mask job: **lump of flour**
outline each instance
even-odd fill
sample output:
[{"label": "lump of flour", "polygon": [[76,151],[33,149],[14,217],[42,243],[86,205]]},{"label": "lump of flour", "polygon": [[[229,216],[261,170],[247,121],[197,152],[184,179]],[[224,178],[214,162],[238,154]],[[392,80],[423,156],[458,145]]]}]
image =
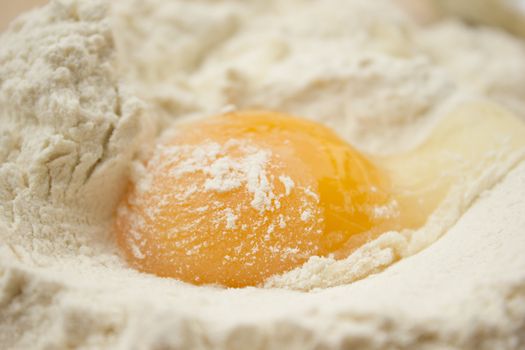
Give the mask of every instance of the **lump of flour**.
[{"label": "lump of flour", "polygon": [[127,93],[115,74],[113,65],[114,47],[111,30],[106,15],[106,5],[98,1],[58,1],[17,19],[2,36],[0,46],[0,219],[3,227],[0,231],[0,239],[23,259],[24,252],[30,252],[31,260],[82,251],[88,253],[96,247],[104,248],[110,220],[117,200],[126,182],[126,169],[131,158],[136,151],[141,130],[141,103]]}]

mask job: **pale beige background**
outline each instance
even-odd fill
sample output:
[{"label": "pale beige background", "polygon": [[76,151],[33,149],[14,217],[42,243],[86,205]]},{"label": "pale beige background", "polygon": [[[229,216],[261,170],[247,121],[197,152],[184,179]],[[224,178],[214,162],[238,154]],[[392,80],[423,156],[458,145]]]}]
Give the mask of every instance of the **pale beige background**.
[{"label": "pale beige background", "polygon": [[33,7],[37,6],[42,5],[48,2],[47,0],[0,0],[0,31],[5,29],[9,22],[13,19],[20,13]]},{"label": "pale beige background", "polygon": [[[4,30],[11,20],[15,18],[19,13],[44,4],[50,0],[0,0],[0,31]],[[402,6],[420,22],[427,23],[435,19],[436,15],[435,8],[432,3],[433,0],[393,0]],[[376,0],[369,0],[372,1]]]},{"label": "pale beige background", "polygon": [[[15,18],[19,13],[44,4],[50,0],[0,0],[0,31],[4,30],[11,20]],[[394,0],[404,8],[421,22],[426,23],[436,18],[435,8],[432,5],[432,0]],[[369,0],[374,1],[376,0]]]}]

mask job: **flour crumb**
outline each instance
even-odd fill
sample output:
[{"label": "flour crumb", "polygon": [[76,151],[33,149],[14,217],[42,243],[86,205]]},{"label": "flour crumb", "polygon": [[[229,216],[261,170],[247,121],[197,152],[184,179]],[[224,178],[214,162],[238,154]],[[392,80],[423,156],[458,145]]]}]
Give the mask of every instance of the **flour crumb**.
[{"label": "flour crumb", "polygon": [[283,184],[285,188],[285,195],[288,196],[295,185],[293,180],[288,176],[281,175],[280,177],[279,175],[279,179]]},{"label": "flour crumb", "polygon": [[309,220],[311,218],[312,214],[312,213],[310,209],[308,209],[304,210],[301,214],[301,220],[305,222]]},{"label": "flour crumb", "polygon": [[236,229],[237,227],[236,222],[237,218],[237,214],[236,216],[231,208],[227,208],[224,212],[225,212],[226,224],[226,229],[231,229],[229,230]]}]

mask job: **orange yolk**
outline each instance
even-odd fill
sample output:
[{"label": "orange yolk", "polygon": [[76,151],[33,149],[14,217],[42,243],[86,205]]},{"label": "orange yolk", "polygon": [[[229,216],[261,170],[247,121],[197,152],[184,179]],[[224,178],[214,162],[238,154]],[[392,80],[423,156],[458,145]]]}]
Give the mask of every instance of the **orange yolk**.
[{"label": "orange yolk", "polygon": [[312,256],[332,256],[338,259],[344,258],[362,245],[389,230],[416,229],[424,225],[438,206],[450,206],[449,198],[456,198],[464,207],[469,185],[480,181],[495,163],[508,167],[525,154],[525,124],[498,106],[484,102],[466,103],[451,112],[433,129],[426,141],[410,151],[386,157],[366,158],[327,128],[310,121],[270,112],[238,112],[180,125],[168,141],[159,145],[152,158],[144,166],[143,177],[132,185],[119,206],[115,222],[117,241],[131,265],[143,271],[196,284],[219,284],[231,287],[255,286],[263,283],[268,277],[286,272],[300,266]]},{"label": "orange yolk", "polygon": [[180,126],[173,138],[158,147],[155,156],[145,165],[146,176],[129,191],[119,209],[116,221],[117,239],[129,262],[139,270],[196,284],[219,284],[231,287],[241,287],[259,284],[272,275],[283,273],[301,265],[312,256],[328,256],[343,257],[385,231],[400,228],[400,217],[397,203],[391,194],[387,177],[368,160],[326,127],[310,121],[271,112],[244,112],[224,115]]}]

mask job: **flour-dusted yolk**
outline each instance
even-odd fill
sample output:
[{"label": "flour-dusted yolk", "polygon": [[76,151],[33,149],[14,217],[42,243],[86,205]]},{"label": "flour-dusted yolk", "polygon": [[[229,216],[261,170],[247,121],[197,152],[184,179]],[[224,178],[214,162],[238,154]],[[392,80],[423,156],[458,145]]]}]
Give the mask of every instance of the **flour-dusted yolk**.
[{"label": "flour-dusted yolk", "polygon": [[[484,173],[498,174],[496,164],[503,164],[505,169],[525,155],[525,123],[491,103],[476,102],[457,107],[434,128],[425,142],[408,152],[385,157],[366,158],[327,128],[310,121],[271,112],[251,112],[233,113],[179,126],[178,131],[169,141],[159,146],[154,156],[146,165],[146,175],[131,188],[120,205],[116,220],[117,239],[129,262],[140,270],[197,284],[215,283],[233,287],[257,285],[273,275],[283,273],[301,265],[311,256],[329,256],[342,259],[367,242],[390,230],[421,228],[436,210],[452,193],[460,194],[456,201],[462,202],[465,191],[474,182],[484,181]],[[459,185],[464,191],[453,191]]]},{"label": "flour-dusted yolk", "polygon": [[395,199],[390,194],[388,179],[368,160],[324,126],[307,120],[270,112],[243,112],[228,114],[179,126],[178,130],[170,140],[158,147],[154,156],[146,165],[146,175],[130,189],[119,208],[116,221],[117,240],[130,263],[140,270],[197,284],[215,283],[231,287],[256,285],[273,275],[285,272],[301,265],[311,256],[347,253],[387,230],[399,227],[399,213]]}]

